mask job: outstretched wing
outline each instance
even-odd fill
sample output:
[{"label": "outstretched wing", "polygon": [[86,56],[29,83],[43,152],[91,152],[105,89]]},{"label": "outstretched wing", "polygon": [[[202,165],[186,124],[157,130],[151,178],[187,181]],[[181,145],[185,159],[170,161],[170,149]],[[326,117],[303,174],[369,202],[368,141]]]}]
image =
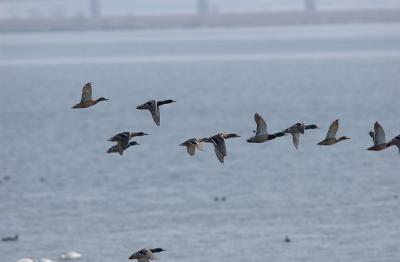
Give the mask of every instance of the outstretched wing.
[{"label": "outstretched wing", "polygon": [[267,134],[267,125],[264,119],[257,113],[255,113],[254,118],[257,125],[256,136],[258,136],[262,135]]},{"label": "outstretched wing", "polygon": [[90,81],[89,83],[85,84],[85,85],[82,89],[82,93],[81,102],[85,102],[93,100],[92,99],[92,89]]},{"label": "outstretched wing", "polygon": [[193,145],[187,145],[186,148],[187,146],[187,151],[189,155],[194,156],[195,154],[195,146]]},{"label": "outstretched wing", "polygon": [[336,134],[338,130],[339,126],[339,119],[338,119],[334,121],[330,126],[326,136],[326,139],[335,138],[336,138]]},{"label": "outstretched wing", "polygon": [[154,121],[156,124],[156,125],[160,126],[160,114],[159,107],[156,102],[154,102],[150,105],[149,110],[150,112]]},{"label": "outstretched wing", "polygon": [[294,145],[296,149],[298,149],[299,143],[300,133],[292,133],[293,145]]},{"label": "outstretched wing", "polygon": [[381,125],[377,122],[375,122],[374,127],[374,141],[375,145],[386,144],[385,133]]}]

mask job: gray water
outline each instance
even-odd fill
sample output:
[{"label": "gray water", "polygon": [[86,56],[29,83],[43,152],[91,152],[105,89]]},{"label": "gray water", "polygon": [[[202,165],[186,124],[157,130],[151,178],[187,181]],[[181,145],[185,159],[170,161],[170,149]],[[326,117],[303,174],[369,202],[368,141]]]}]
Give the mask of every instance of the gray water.
[{"label": "gray water", "polygon": [[[395,147],[377,153],[364,150],[372,144],[368,133],[377,119],[382,124],[389,140],[400,133],[399,108],[400,58],[400,25],[353,25],[346,26],[290,27],[280,28],[176,30],[167,31],[7,34],[0,35],[0,139],[1,177],[10,176],[10,180],[0,183],[0,237],[19,233],[20,241],[11,243],[0,242],[1,261],[11,262],[23,257],[48,257],[54,259],[62,252],[73,250],[83,253],[83,261],[126,261],[130,254],[144,247],[162,247],[168,250],[157,256],[163,261],[375,261],[400,261],[400,197],[400,157]],[[260,144],[245,143],[255,127],[253,116],[256,111],[264,117],[271,132],[278,131],[300,121],[321,125],[321,130],[311,130],[301,137],[299,150],[294,149],[290,136]],[[189,138],[210,136],[219,132],[236,132],[243,137],[227,140],[228,155],[224,164],[218,163],[211,144],[192,158],[177,144]],[[141,145],[128,149],[122,157],[104,153],[112,144],[105,140],[120,131],[144,131],[151,135],[136,139]],[[178,102],[161,107],[161,127],[155,126],[148,112],[139,111],[134,108],[148,99],[171,99]],[[84,110],[70,109],[80,98],[81,86],[92,80],[94,98],[103,96],[111,99]],[[331,121],[340,118],[339,134],[353,138],[330,147],[315,146],[324,137]],[[213,201],[217,197],[226,196],[227,202]],[[283,242],[286,235],[292,239],[291,243]]]}]

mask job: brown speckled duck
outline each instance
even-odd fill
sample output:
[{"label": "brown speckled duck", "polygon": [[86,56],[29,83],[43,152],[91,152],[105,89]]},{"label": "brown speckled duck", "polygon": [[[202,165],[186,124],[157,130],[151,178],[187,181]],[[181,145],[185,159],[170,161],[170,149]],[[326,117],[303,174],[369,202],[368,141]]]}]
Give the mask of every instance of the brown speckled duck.
[{"label": "brown speckled duck", "polygon": [[330,126],[325,139],[318,143],[318,145],[332,145],[344,140],[350,139],[349,137],[343,136],[339,138],[336,138],[336,134],[338,130],[339,126],[339,119],[338,119],[334,121]]},{"label": "brown speckled duck", "polygon": [[92,89],[90,81],[89,83],[85,84],[83,88],[82,89],[82,94],[80,103],[77,104],[72,107],[73,108],[75,109],[80,108],[87,108],[96,104],[101,101],[107,101],[108,99],[101,97],[95,100],[92,99]]}]

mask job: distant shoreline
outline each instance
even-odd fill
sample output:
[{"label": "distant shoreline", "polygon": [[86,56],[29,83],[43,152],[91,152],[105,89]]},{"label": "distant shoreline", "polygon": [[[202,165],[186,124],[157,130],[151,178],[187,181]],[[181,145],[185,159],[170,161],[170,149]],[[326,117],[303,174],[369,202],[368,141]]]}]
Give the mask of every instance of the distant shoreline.
[{"label": "distant shoreline", "polygon": [[116,17],[105,17],[95,18],[87,17],[65,18],[48,18],[16,19],[0,20],[0,32],[61,31],[107,30],[169,29],[177,28],[228,27],[286,26],[301,25],[331,24],[368,23],[400,23],[400,9],[389,10],[385,9],[383,10],[349,10],[327,11],[308,12],[302,11],[278,12],[238,13],[213,13],[205,15],[176,14],[174,15],[148,15]]}]

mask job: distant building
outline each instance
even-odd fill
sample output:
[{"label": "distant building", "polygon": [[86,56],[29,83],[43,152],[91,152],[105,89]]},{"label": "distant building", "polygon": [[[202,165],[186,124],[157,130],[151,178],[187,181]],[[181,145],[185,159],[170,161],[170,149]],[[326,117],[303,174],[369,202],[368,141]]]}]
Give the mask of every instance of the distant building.
[{"label": "distant building", "polygon": [[210,13],[209,12],[209,0],[197,0],[197,10],[198,14],[202,14],[202,15]]},{"label": "distant building", "polygon": [[316,0],[305,0],[305,7],[306,11],[316,11]]}]

